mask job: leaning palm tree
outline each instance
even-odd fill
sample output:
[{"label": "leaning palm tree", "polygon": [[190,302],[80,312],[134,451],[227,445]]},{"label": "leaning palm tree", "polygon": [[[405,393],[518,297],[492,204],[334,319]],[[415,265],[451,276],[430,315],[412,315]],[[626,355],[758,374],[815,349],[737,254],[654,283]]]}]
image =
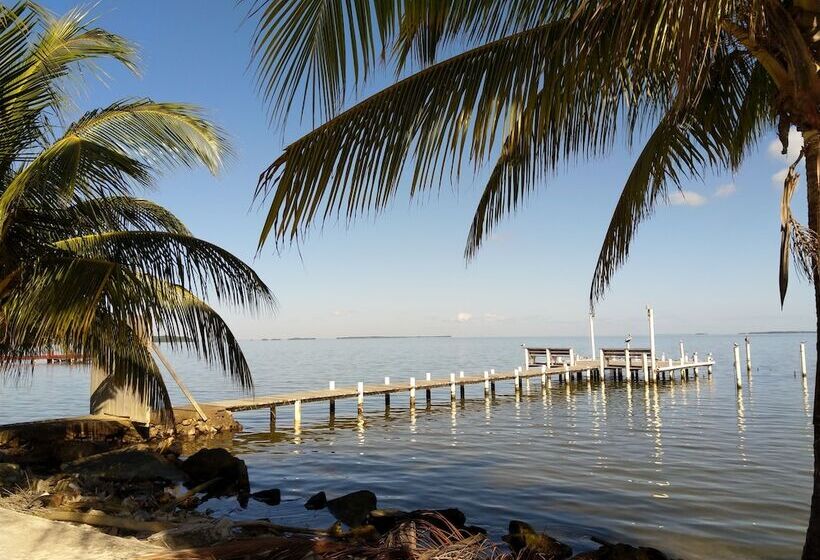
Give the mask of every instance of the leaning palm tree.
[{"label": "leaning palm tree", "polygon": [[97,59],[111,58],[135,70],[135,49],[126,40],[95,27],[84,11],[74,10],[59,19],[28,1],[0,10],[0,267],[0,367],[14,370],[17,357],[57,347],[82,355],[106,375],[106,387],[112,391],[120,388],[139,392],[152,407],[170,416],[170,404],[164,383],[151,354],[151,336],[168,333],[175,342],[223,368],[240,385],[249,389],[253,383],[244,356],[229,328],[204,299],[210,295],[222,302],[250,309],[273,302],[268,288],[246,264],[217,246],[195,238],[169,211],[135,196],[136,190],[149,186],[159,172],[179,166],[203,165],[216,174],[228,149],[223,133],[192,106],[138,99],[116,102],[105,108],[89,112],[71,124],[64,125],[71,101],[66,89],[67,79],[80,77]]},{"label": "leaning palm tree", "polygon": [[[348,220],[382,210],[398,196],[417,196],[457,180],[468,162],[477,167],[489,161],[492,166],[468,234],[465,256],[470,260],[499,221],[522,205],[533,191],[546,186],[559,164],[605,157],[615,146],[642,144],[615,210],[592,278],[591,304],[603,295],[616,269],[625,261],[638,226],[672,190],[708,171],[736,170],[755,149],[762,135],[776,129],[786,151],[790,126],[801,131],[808,185],[809,227],[795,223],[788,206],[797,179],[794,165],[786,181],[782,213],[781,298],[785,295],[790,248],[815,286],[816,306],[820,316],[817,234],[820,229],[820,174],[818,170],[820,82],[817,72],[820,6],[815,0],[704,0],[699,2],[615,0],[426,1],[256,0],[251,13],[258,22],[253,49],[260,89],[276,119],[295,113],[310,114],[324,122],[288,146],[260,177],[256,195],[271,202],[258,246],[270,238],[287,243],[302,237],[312,224],[330,219]],[[811,515],[803,557],[820,558],[820,392],[815,391],[815,473]],[[380,61],[387,61],[401,80],[361,101],[355,96]]]}]

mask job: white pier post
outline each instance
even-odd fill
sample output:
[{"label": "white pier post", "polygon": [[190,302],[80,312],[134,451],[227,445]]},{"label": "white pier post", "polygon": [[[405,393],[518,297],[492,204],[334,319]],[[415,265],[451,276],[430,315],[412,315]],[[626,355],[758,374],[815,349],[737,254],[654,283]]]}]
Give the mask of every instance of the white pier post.
[{"label": "white pier post", "polygon": [[301,422],[301,400],[296,400],[293,405],[294,415],[294,429],[297,430],[299,429]]},{"label": "white pier post", "polygon": [[546,387],[547,377],[547,372],[546,374],[547,366],[542,366],[541,369],[541,375],[542,389]]},{"label": "white pier post", "polygon": [[800,342],[800,351],[801,371],[802,377],[806,377],[807,375],[806,355],[805,348],[805,342]]},{"label": "white pier post", "polygon": [[752,368],[751,353],[751,346],[749,338],[745,336],[746,365],[747,372],[751,372]]},{"label": "white pier post", "polygon": [[[460,399],[463,400],[465,399],[465,386],[463,382],[464,381],[461,381],[459,385]],[[463,380],[464,376],[464,371],[460,371],[459,374],[459,380]]]},{"label": "white pier post", "polygon": [[496,391],[496,387],[495,380],[493,379],[495,375],[495,369],[491,369],[490,372],[491,379],[490,384],[491,393],[492,397],[495,397]]},{"label": "white pier post", "polygon": [[416,391],[416,381],[415,377],[410,377],[409,405],[411,409],[415,409]]},{"label": "white pier post", "polygon": [[551,367],[552,362],[551,357],[551,353],[548,347],[545,351],[546,355],[545,362],[546,360],[546,365],[548,368]]},{"label": "white pier post", "polygon": [[[385,392],[385,407],[388,408],[390,407],[390,394],[389,392]],[[390,384],[390,378],[385,376],[384,381],[385,386],[389,386]]]},{"label": "white pier post", "polygon": [[605,380],[605,361],[603,349],[599,350],[599,374],[602,382],[606,381]]},{"label": "white pier post", "polygon": [[590,341],[591,347],[591,354],[590,354],[593,360],[596,355],[595,335],[594,330],[594,314],[590,313],[589,316]]},{"label": "white pier post", "polygon": [[364,382],[357,382],[357,411],[359,415],[364,413]]},{"label": "white pier post", "polygon": [[520,390],[520,382],[519,369],[515,367],[514,374],[514,388],[516,392]]},{"label": "white pier post", "polygon": [[[426,404],[429,408],[431,405],[432,400],[431,395],[431,390],[428,386],[425,393],[426,397]],[[431,372],[426,372],[425,377],[426,381],[431,381]]]},{"label": "white pier post", "polygon": [[564,374],[563,372],[564,380],[567,383],[571,382],[570,381],[569,364],[565,363],[564,364]]},{"label": "white pier post", "polygon": [[642,353],[641,356],[642,362],[642,366],[643,378],[645,383],[649,383],[650,379],[649,378],[649,374],[648,359],[646,353]]},{"label": "white pier post", "polygon": [[450,392],[451,402],[456,400],[456,392],[455,373],[451,373],[450,376]]},{"label": "white pier post", "polygon": [[651,307],[647,307],[649,327],[650,349],[650,365],[654,376],[657,371],[656,359],[655,340],[654,315],[653,309]]},{"label": "white pier post", "polygon": [[734,357],[734,364],[736,376],[736,380],[737,388],[740,389],[742,388],[742,380],[740,370],[740,352],[739,347],[736,342],[733,349]]},{"label": "white pier post", "polygon": [[484,372],[484,395],[486,399],[489,395],[490,390],[489,373],[486,369]]},{"label": "white pier post", "polygon": [[625,367],[625,372],[626,380],[628,383],[631,379],[631,365],[630,350],[627,346],[624,351]]},{"label": "white pier post", "polygon": [[710,377],[711,376],[713,372],[713,358],[711,353],[710,352],[707,356],[707,361],[708,359],[709,364],[707,367],[707,373]]},{"label": "white pier post", "polygon": [[575,365],[575,356],[574,349],[570,347],[569,352],[569,363],[570,367]]},{"label": "white pier post", "polygon": [[524,363],[523,367],[525,370],[529,369],[530,360],[530,356],[529,349],[525,346],[527,345],[522,345],[524,352]]},{"label": "white pier post", "polygon": [[[335,416],[335,399],[330,399],[329,402],[329,412],[331,416]],[[335,381],[329,381],[329,390],[334,391],[336,387],[335,386]]]},{"label": "white pier post", "polygon": [[[693,361],[696,365],[698,363],[698,355],[696,351],[694,354],[693,352]],[[694,377],[698,377],[699,372],[699,368],[696,366],[693,369]]]}]

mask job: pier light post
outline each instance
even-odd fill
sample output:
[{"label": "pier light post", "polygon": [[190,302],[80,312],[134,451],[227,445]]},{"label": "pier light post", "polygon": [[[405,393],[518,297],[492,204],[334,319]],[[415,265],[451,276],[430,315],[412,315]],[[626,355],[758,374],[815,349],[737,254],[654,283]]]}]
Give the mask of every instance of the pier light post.
[{"label": "pier light post", "polygon": [[409,405],[411,409],[415,409],[416,391],[416,381],[415,377],[410,377]]},{"label": "pier light post", "polygon": [[595,335],[594,330],[594,314],[590,312],[589,317],[590,343],[591,347],[591,354],[590,354],[593,359],[596,355]]},{"label": "pier light post", "polygon": [[736,342],[733,347],[734,361],[734,365],[736,376],[736,380],[737,388],[739,391],[742,387],[742,380],[740,370],[740,353],[739,346]]},{"label": "pier light post", "polygon": [[[329,401],[329,414],[332,416],[336,415],[335,414],[335,399],[331,398]],[[329,390],[331,391],[335,391],[336,387],[335,386],[335,381],[329,381]]]},{"label": "pier light post", "polygon": [[802,377],[806,377],[807,375],[806,355],[805,348],[805,342],[800,342],[800,353],[801,371]]},{"label": "pier light post", "polygon": [[653,375],[657,372],[655,339],[654,314],[652,307],[647,307],[648,320],[649,324],[650,352],[650,363]]},{"label": "pier light post", "polygon": [[747,372],[751,372],[752,368],[751,353],[751,344],[748,335],[745,339],[746,362],[746,366]]},{"label": "pier light post", "polygon": [[364,412],[364,382],[357,382],[357,413],[361,416]]},{"label": "pier light post", "polygon": [[[429,406],[430,408],[432,399],[431,398],[431,390],[428,385],[425,392],[426,398],[426,404],[428,408]],[[431,381],[431,373],[427,372],[425,378],[427,382]]]},{"label": "pier light post", "polygon": [[456,392],[455,373],[451,373],[450,376],[450,391],[451,401],[455,401],[456,397]]}]

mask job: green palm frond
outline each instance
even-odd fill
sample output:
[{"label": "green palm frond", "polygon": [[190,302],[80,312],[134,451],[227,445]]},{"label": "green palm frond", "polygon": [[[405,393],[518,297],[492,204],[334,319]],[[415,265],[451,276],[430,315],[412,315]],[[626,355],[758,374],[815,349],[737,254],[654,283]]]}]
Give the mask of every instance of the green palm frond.
[{"label": "green palm frond", "polygon": [[[56,238],[63,238],[75,234],[102,233],[108,231],[128,230],[161,231],[187,236],[192,234],[183,223],[169,210],[149,200],[122,196],[111,196],[78,200],[61,212],[63,220],[58,223],[70,224],[72,233],[66,233]],[[47,216],[43,216],[44,225],[54,222]]]}]

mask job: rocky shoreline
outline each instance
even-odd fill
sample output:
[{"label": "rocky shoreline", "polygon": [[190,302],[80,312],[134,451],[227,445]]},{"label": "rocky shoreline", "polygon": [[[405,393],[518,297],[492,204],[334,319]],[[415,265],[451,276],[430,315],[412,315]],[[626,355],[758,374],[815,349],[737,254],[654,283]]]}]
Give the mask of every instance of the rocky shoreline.
[{"label": "rocky shoreline", "polygon": [[[511,520],[503,543],[492,543],[483,528],[470,525],[464,513],[456,509],[401,511],[381,508],[376,495],[365,489],[330,498],[320,491],[304,504],[308,510],[326,509],[337,521],[327,529],[284,526],[262,519],[241,521],[214,517],[199,507],[215,497],[234,497],[243,509],[252,499],[275,508],[283,498],[278,488],[252,493],[246,463],[220,447],[191,449],[185,457],[180,440],[161,433],[147,439],[119,420],[77,420],[52,423],[42,430],[29,427],[11,432],[0,429],[0,482],[0,507],[49,519],[93,526],[110,535],[131,536],[168,550],[148,556],[155,560],[202,558],[225,560],[244,558],[378,558],[494,560],[524,558],[551,560],[664,560],[669,557],[654,549],[600,541],[597,549],[577,554],[567,545],[521,521]],[[181,418],[186,432],[212,436],[218,432],[199,428],[192,418]],[[46,439],[51,441],[50,448],[40,448]],[[53,442],[63,436],[61,445]]]}]

